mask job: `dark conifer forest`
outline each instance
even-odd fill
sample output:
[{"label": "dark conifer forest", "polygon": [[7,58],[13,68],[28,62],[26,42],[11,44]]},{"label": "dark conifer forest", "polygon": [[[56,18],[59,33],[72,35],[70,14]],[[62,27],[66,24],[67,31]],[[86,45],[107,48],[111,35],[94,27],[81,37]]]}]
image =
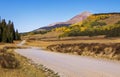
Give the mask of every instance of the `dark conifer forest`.
[{"label": "dark conifer forest", "polygon": [[14,23],[9,20],[7,23],[5,19],[1,19],[3,20],[0,20],[0,42],[9,43],[13,43],[14,40],[20,40],[20,34],[19,34],[17,29],[15,32]]}]

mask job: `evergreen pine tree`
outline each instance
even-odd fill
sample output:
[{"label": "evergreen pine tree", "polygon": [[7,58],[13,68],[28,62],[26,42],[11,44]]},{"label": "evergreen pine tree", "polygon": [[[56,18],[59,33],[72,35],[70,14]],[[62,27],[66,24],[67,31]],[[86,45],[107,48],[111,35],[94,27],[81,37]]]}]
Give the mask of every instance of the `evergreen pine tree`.
[{"label": "evergreen pine tree", "polygon": [[9,19],[8,25],[5,20],[4,18],[2,21],[0,19],[0,42],[13,43],[13,40],[20,40],[20,34],[19,34],[17,29],[15,33],[15,31],[13,21],[12,23]]},{"label": "evergreen pine tree", "polygon": [[7,33],[8,31],[7,35],[8,41],[9,43],[13,43],[14,38],[13,40],[14,36],[13,35],[13,26],[10,24],[12,24],[10,20],[7,25],[8,29]]},{"label": "evergreen pine tree", "polygon": [[16,30],[15,35],[16,39],[15,37],[15,40],[20,40],[20,33],[19,35],[18,30]]},{"label": "evergreen pine tree", "polygon": [[7,27],[4,27],[2,35],[2,42],[8,42],[7,37]]}]

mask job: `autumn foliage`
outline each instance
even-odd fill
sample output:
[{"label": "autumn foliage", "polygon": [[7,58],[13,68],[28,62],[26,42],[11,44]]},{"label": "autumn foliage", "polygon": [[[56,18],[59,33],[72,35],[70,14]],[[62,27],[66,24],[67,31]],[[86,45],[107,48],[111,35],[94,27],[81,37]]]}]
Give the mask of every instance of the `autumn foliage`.
[{"label": "autumn foliage", "polygon": [[[105,21],[114,15],[115,16],[116,14],[94,14],[90,16],[85,20],[84,21],[73,24],[68,27],[62,27],[54,29],[56,32],[62,31],[63,33],[64,34],[60,35],[60,37],[73,36],[92,36],[105,35],[107,37],[119,37],[120,35],[120,21],[117,21],[116,19],[116,23],[112,24],[109,24],[106,22]],[[120,14],[117,14],[118,15],[120,16]]]}]

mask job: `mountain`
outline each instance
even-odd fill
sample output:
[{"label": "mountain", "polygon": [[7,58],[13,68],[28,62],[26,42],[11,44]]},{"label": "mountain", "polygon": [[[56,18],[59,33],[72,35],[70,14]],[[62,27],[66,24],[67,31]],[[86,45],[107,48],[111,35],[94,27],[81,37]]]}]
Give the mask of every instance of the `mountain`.
[{"label": "mountain", "polygon": [[[59,37],[66,37],[73,36],[71,37],[80,36],[94,36],[103,35],[107,37],[117,37],[119,36],[120,38],[120,12],[105,13],[101,13],[93,14],[91,16],[91,13],[85,12],[83,13],[82,13],[76,16],[65,22],[60,22],[51,24],[45,27],[37,29],[38,30],[34,30],[36,31],[32,33],[37,34],[45,34],[41,36],[43,37],[47,37],[51,38],[56,37],[54,38]],[[59,27],[59,28],[57,28],[54,30],[49,32],[48,30],[55,28],[55,27]],[[69,26],[68,23],[69,25],[70,23],[70,27],[65,27],[63,25],[63,24],[67,26]],[[63,27],[61,27],[59,26],[63,26]],[[76,22],[78,23],[75,23]],[[72,24],[73,23],[75,24]]]},{"label": "mountain", "polygon": [[73,36],[71,37],[80,36],[95,36],[104,35],[104,37],[120,37],[120,12],[114,12],[112,13],[104,13],[92,14],[92,15],[88,17],[84,20],[81,22],[76,23],[71,25],[71,27],[68,27],[64,29],[60,28],[57,28],[56,31],[57,32],[62,30],[63,33],[59,36],[62,37],[67,37],[71,36],[69,37]]},{"label": "mountain", "polygon": [[86,11],[72,18],[65,23],[73,24],[84,20],[89,16],[93,13],[91,13]]},{"label": "mountain", "polygon": [[35,31],[39,31],[50,30],[54,28],[65,26],[69,26],[70,25],[84,20],[89,16],[93,13],[91,13],[86,11],[84,12],[83,12],[75,16],[69,20],[64,22],[58,22],[51,24],[47,25],[49,26],[42,27],[38,29],[34,30]]}]

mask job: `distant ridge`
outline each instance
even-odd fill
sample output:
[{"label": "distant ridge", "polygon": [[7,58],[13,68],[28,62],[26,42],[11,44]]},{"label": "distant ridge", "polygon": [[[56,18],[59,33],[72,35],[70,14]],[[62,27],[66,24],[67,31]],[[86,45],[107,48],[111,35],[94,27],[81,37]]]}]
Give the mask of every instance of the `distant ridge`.
[{"label": "distant ridge", "polygon": [[120,14],[120,12],[113,12],[109,13],[97,13],[93,15],[101,15],[112,14]]}]

